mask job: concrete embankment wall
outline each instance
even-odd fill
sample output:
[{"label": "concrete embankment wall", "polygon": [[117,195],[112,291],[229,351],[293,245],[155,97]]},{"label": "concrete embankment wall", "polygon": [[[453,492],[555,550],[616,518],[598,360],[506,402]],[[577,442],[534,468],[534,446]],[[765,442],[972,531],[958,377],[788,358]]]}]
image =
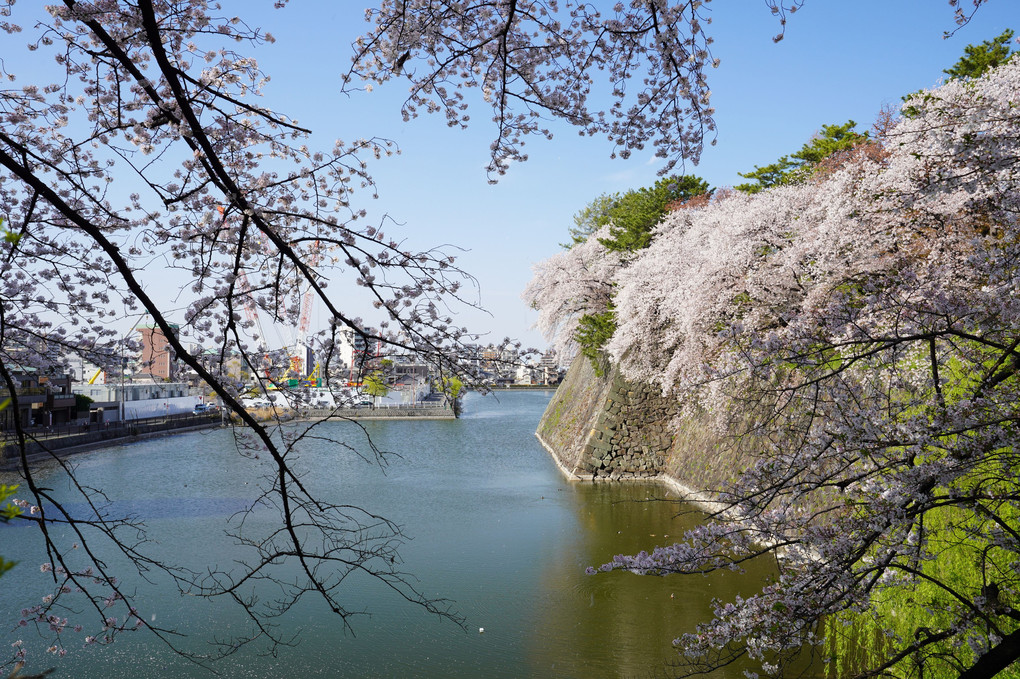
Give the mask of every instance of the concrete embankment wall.
[{"label": "concrete embankment wall", "polygon": [[[179,416],[153,421],[118,423],[114,426],[91,425],[91,430],[76,434],[40,438],[46,432],[40,432],[39,440],[27,440],[25,450],[29,463],[35,463],[97,449],[134,442],[150,438],[219,427],[221,423],[218,417],[200,416]],[[0,444],[0,472],[18,469],[21,464],[20,448],[11,438]]]},{"label": "concrete embankment wall", "polygon": [[691,499],[710,501],[711,495],[700,491],[716,489],[738,475],[750,461],[749,452],[714,429],[705,415],[686,415],[677,420],[679,405],[675,400],[663,397],[658,387],[631,382],[623,378],[615,367],[606,365],[604,375],[598,376],[588,359],[577,358],[549,404],[539,424],[537,436],[567,475],[578,480],[613,480],[658,478],[669,482]]},{"label": "concrete embankment wall", "polygon": [[339,409],[333,410],[326,409],[302,411],[302,416],[307,418],[318,419],[330,418],[335,419],[369,420],[394,419],[455,419],[456,415],[452,407],[416,407],[412,406],[402,407],[393,406],[374,409],[370,408]]},{"label": "concrete embankment wall", "polygon": [[[26,452],[30,462],[34,463],[100,448],[132,442],[148,438],[222,426],[220,415],[194,415],[190,414],[104,425],[90,425],[89,429],[74,433],[68,431],[57,433],[44,431],[36,432],[40,440],[26,443]],[[276,413],[269,409],[254,409],[250,411],[256,418],[265,421],[273,420],[282,415],[281,420],[310,419],[324,419],[379,420],[385,419],[450,420],[457,418],[453,407],[440,405],[424,407],[420,406],[323,410],[305,410],[298,413],[287,411]],[[21,463],[19,448],[12,439],[0,440],[0,471],[16,470]],[[239,424],[236,418],[226,414],[225,419],[227,423]]]}]

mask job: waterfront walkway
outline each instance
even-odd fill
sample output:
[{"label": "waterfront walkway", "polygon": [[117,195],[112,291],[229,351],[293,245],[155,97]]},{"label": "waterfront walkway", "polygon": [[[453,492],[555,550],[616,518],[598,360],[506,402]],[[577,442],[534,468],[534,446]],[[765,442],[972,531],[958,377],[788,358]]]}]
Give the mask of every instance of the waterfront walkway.
[{"label": "waterfront walkway", "polygon": [[[189,413],[131,420],[120,422],[77,424],[48,427],[35,427],[26,430],[26,450],[29,462],[33,463],[80,452],[150,437],[221,426],[221,414],[217,413],[193,414]],[[15,470],[19,465],[18,443],[13,432],[4,432],[0,441],[0,470]]]},{"label": "waterfront walkway", "polygon": [[[30,464],[122,443],[128,443],[146,438],[215,427],[225,424],[238,423],[236,419],[217,411],[212,413],[172,415],[119,422],[65,425],[56,427],[37,427],[26,430],[26,450]],[[333,419],[362,420],[404,419],[409,420],[456,420],[456,413],[450,405],[435,400],[414,404],[388,403],[373,407],[362,406],[357,408],[284,410],[252,409],[251,413],[261,420],[300,421]],[[0,471],[15,471],[21,465],[17,441],[13,433],[5,432],[0,437]]]}]

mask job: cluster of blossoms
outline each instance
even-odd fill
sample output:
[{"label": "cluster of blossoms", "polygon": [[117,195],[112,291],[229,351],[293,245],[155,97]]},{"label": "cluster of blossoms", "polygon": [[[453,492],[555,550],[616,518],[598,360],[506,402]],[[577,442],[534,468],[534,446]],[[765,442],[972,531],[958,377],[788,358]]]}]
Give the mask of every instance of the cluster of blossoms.
[{"label": "cluster of blossoms", "polygon": [[40,509],[37,505],[32,505],[26,500],[18,498],[11,498],[10,503],[23,511],[27,511],[31,515],[36,515]]},{"label": "cluster of blossoms", "polygon": [[773,551],[780,556],[780,575],[757,595],[717,607],[715,619],[676,641],[694,672],[748,655],[768,674],[780,675],[800,648],[826,642],[832,654],[849,638],[868,639],[861,665],[844,671],[896,676],[943,675],[991,676],[1020,658],[1020,458],[1014,449],[1020,424],[1020,61],[1015,59],[977,79],[956,80],[911,98],[909,112],[865,152],[847,155],[841,167],[799,184],[771,189],[753,196],[726,192],[702,208],[677,210],[661,221],[652,244],[612,278],[618,327],[606,350],[627,377],[656,384],[682,405],[682,415],[712,422],[724,442],[749,454],[750,467],[719,495],[727,509],[676,545],[618,559],[604,566],[657,574],[703,572]]},{"label": "cluster of blossoms", "polygon": [[[580,127],[583,134],[606,136],[623,158],[651,143],[659,157],[666,158],[666,173],[682,158],[696,163],[706,138],[715,131],[706,70],[720,64],[711,54],[712,38],[706,32],[711,22],[708,0],[653,0],[641,3],[617,3],[606,10],[591,3],[561,3],[554,0],[523,0],[469,4],[454,1],[386,0],[366,13],[375,30],[357,42],[353,65],[346,77],[346,87],[382,82],[406,74],[411,80],[410,94],[402,110],[406,120],[423,112],[444,114],[450,126],[466,126],[469,119],[463,88],[477,88],[492,108],[499,133],[491,145],[490,173],[504,174],[512,161],[526,160],[522,140],[530,134],[552,135],[543,118],[553,116]],[[607,111],[591,106],[593,90],[613,101]],[[769,1],[778,14],[800,4]],[[596,74],[610,86],[603,93],[595,79]],[[421,74],[410,70],[424,61]],[[458,36],[453,43],[444,36]]]},{"label": "cluster of blossoms", "polygon": [[521,297],[540,313],[536,324],[560,356],[569,356],[576,352],[576,334],[580,318],[585,315],[605,312],[611,305],[615,279],[624,263],[626,252],[609,250],[602,241],[610,237],[610,226],[606,225],[592,234],[588,239],[534,266],[533,276]]},{"label": "cluster of blossoms", "polygon": [[[39,566],[40,573],[51,575],[55,583],[52,593],[43,596],[38,604],[22,609],[16,626],[20,628],[34,627],[37,635],[50,641],[46,652],[62,657],[67,654],[66,639],[68,631],[77,634],[84,633],[84,626],[79,623],[72,624],[66,614],[73,609],[66,598],[75,596],[78,603],[87,602],[100,616],[100,634],[86,635],[83,639],[84,645],[111,644],[119,633],[139,629],[145,624],[135,609],[127,605],[115,578],[106,578],[91,567],[71,572],[60,565],[45,563]],[[19,664],[24,663],[28,656],[28,648],[22,639],[15,643],[16,650],[12,661]],[[119,605],[125,607],[126,614],[123,622],[104,612]]]}]

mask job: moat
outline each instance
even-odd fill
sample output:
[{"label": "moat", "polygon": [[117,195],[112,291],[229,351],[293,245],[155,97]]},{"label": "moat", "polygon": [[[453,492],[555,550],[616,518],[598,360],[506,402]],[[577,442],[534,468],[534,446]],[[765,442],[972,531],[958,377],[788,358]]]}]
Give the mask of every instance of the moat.
[{"label": "moat", "polygon": [[[352,582],[347,607],[367,614],[351,619],[353,632],[311,600],[280,621],[299,635],[297,644],[269,658],[248,647],[212,666],[223,677],[606,677],[662,675],[675,656],[670,642],[710,615],[712,598],[731,599],[740,584],[748,595],[763,573],[657,578],[622,572],[587,576],[584,568],[670,541],[702,517],[669,499],[669,489],[649,482],[582,484],[567,481],[533,435],[551,391],[520,391],[488,396],[468,395],[462,419],[454,421],[378,421],[361,423],[379,448],[400,454],[384,470],[334,446],[311,442],[300,454],[311,484],[334,499],[359,505],[399,523],[410,540],[401,550],[406,569],[424,595],[451,599],[467,630],[430,614],[368,582]],[[237,453],[229,429],[171,436],[74,456],[79,481],[105,489],[116,509],[134,513],[147,522],[155,551],[193,568],[230,561],[236,549],[222,532],[227,519],[251,503],[259,477]],[[65,639],[66,658],[45,654],[46,641],[27,629],[12,630],[21,608],[37,603],[47,590],[38,538],[32,527],[0,527],[4,556],[22,562],[4,577],[0,600],[6,621],[3,640],[8,645],[21,638],[31,649],[29,669],[57,668],[54,677],[154,678],[215,676],[185,660],[147,633],[125,634],[112,646],[83,648],[79,636]],[[229,604],[183,596],[163,582],[156,589],[139,581],[139,611],[186,634],[178,643],[189,651],[202,652],[212,637],[224,637],[243,624],[243,616]],[[325,424],[352,441],[359,440],[357,424],[334,422]],[[55,470],[42,473],[58,494],[67,482]],[[729,667],[714,677],[742,677],[742,668]],[[6,473],[0,483],[17,481]]]}]

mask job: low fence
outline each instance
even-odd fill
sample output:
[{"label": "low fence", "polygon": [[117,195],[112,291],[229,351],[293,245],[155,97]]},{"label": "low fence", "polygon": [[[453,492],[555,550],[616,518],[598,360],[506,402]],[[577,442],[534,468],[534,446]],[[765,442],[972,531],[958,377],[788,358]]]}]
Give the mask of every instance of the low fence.
[{"label": "low fence", "polygon": [[[198,414],[191,413],[104,423],[89,423],[30,428],[26,430],[26,454],[34,455],[44,451],[52,451],[96,443],[104,441],[151,434],[198,426],[206,426],[220,423],[221,416],[218,412]],[[14,432],[5,431],[0,439],[0,464],[12,457],[18,455],[18,442]]]},{"label": "low fence", "polygon": [[427,402],[414,404],[384,404],[372,407],[364,406],[353,408],[321,409],[304,409],[300,411],[300,417],[315,419],[335,418],[340,419],[380,419],[397,418],[410,419],[419,418],[442,419],[456,419],[456,414],[452,406],[439,402]]},{"label": "low fence", "polygon": [[394,410],[398,409],[419,410],[423,410],[450,409],[449,406],[441,401],[425,401],[427,402],[407,403],[385,403],[373,406],[359,406],[356,410]]}]

